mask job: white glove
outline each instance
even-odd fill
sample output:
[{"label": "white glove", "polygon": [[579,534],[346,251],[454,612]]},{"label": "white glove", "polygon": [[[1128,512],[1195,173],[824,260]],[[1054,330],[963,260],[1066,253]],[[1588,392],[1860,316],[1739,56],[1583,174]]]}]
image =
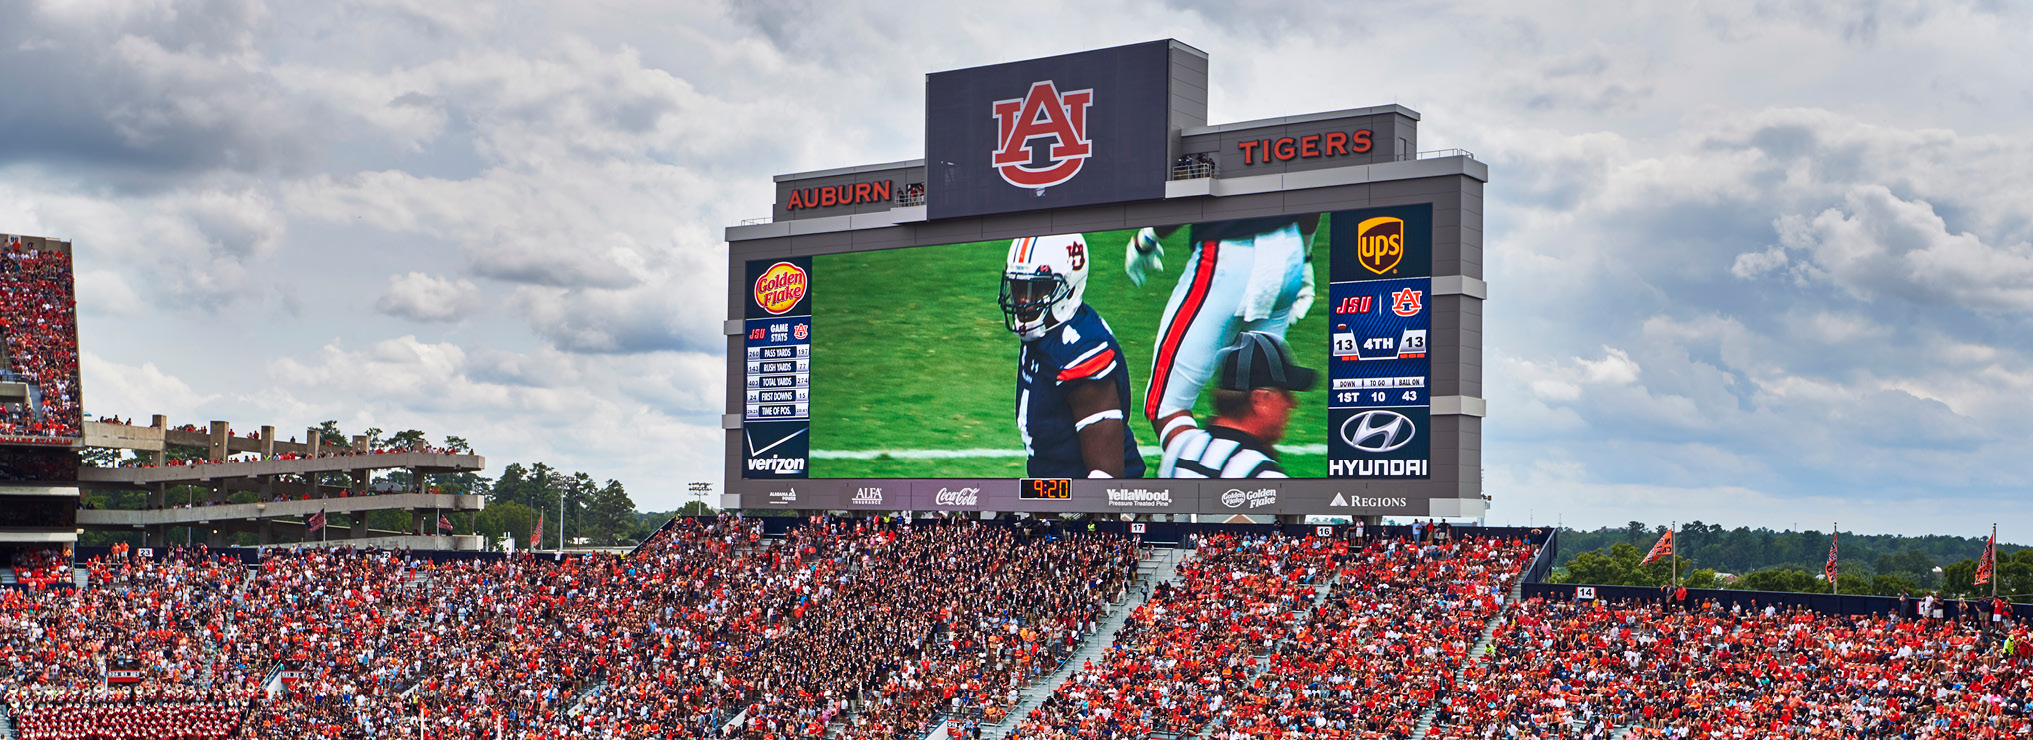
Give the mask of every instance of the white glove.
[{"label": "white glove", "polygon": [[1302,263],[1302,284],[1293,301],[1290,310],[1290,323],[1295,324],[1304,319],[1308,313],[1311,305],[1315,299],[1315,276],[1310,260]]},{"label": "white glove", "polygon": [[1133,285],[1142,286],[1146,279],[1146,273],[1164,270],[1161,258],[1164,250],[1154,228],[1146,227],[1137,232],[1127,243],[1125,261],[1125,271]]}]

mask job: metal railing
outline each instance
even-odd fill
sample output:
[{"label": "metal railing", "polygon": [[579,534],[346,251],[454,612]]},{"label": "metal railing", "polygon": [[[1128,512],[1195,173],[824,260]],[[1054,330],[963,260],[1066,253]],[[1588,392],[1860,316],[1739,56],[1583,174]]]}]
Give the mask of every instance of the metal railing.
[{"label": "metal railing", "polygon": [[1530,562],[1520,575],[1522,582],[1535,583],[1546,582],[1551,575],[1558,556],[1558,527],[1548,530],[1547,536]]},{"label": "metal railing", "polygon": [[897,195],[897,204],[901,207],[920,206],[926,204],[926,194],[922,189],[914,192],[909,191],[901,192]]},{"label": "metal railing", "polygon": [[761,217],[755,218],[742,219],[738,224],[742,226],[747,226],[767,224],[772,222],[773,217]]},{"label": "metal railing", "polygon": [[1216,176],[1217,170],[1215,163],[1210,160],[1202,160],[1175,164],[1170,171],[1169,180],[1174,181],[1211,178]]},{"label": "metal railing", "polygon": [[1402,161],[1452,157],[1466,157],[1474,160],[1474,154],[1468,150],[1457,148],[1450,148],[1418,152],[1413,155],[1398,155],[1397,160]]}]

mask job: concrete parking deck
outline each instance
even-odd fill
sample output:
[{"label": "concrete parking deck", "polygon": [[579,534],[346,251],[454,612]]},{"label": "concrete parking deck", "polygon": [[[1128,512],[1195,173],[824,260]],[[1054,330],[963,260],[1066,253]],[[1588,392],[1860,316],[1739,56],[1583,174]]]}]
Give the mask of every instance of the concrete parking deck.
[{"label": "concrete parking deck", "polygon": [[128,487],[142,488],[158,485],[210,485],[229,479],[257,479],[264,476],[324,473],[354,473],[388,469],[405,469],[424,474],[476,472],[486,467],[485,458],[477,455],[398,452],[394,453],[350,455],[282,460],[269,460],[128,468],[80,468],[79,480],[87,488],[107,487],[93,484],[122,484]]}]

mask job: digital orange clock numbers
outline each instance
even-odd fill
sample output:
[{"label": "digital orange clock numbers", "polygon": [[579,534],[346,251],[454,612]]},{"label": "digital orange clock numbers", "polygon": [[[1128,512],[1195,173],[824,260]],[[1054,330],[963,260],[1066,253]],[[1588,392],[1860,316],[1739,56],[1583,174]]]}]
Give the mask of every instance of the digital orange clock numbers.
[{"label": "digital orange clock numbers", "polygon": [[1020,480],[1020,500],[1065,500],[1070,499],[1070,479],[1033,479],[1028,478]]}]

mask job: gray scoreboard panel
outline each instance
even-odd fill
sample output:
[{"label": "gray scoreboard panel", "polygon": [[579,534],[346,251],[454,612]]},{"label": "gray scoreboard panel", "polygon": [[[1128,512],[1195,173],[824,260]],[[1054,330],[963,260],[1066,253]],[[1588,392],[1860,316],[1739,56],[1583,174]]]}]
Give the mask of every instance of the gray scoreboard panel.
[{"label": "gray scoreboard panel", "polygon": [[[929,178],[923,160],[778,176],[778,203],[774,223],[731,227],[726,491],[731,505],[747,509],[1218,514],[1476,516],[1481,514],[1482,189],[1487,167],[1464,155],[1417,160],[1416,114],[1397,105],[1211,126],[1179,91],[1204,88],[1204,58],[1181,52],[1173,41],[1169,152],[1216,166],[1215,176],[1163,182],[1163,198],[1144,189],[1083,197],[1077,203],[932,219],[918,190],[905,199],[899,191]],[[1341,398],[1334,410],[1337,432],[1376,433],[1374,421],[1399,413],[1424,425],[1423,475],[1385,479],[1319,473],[1286,479],[1100,479],[1061,476],[1048,495],[1021,484],[1023,460],[1010,461],[997,478],[967,472],[976,468],[927,468],[931,473],[894,474],[901,467],[842,463],[836,458],[859,430],[826,411],[843,403],[839,380],[826,377],[829,367],[851,366],[877,379],[889,354],[862,352],[842,366],[832,349],[869,323],[902,328],[894,354],[904,356],[927,348],[949,352],[973,329],[978,334],[983,290],[970,267],[959,274],[967,280],[887,281],[854,272],[883,264],[928,263],[927,274],[953,274],[941,256],[966,251],[969,261],[998,261],[1010,241],[1057,234],[1118,238],[1121,230],[1304,214],[1423,214],[1407,222],[1430,231],[1430,282],[1412,283],[1426,291],[1420,378],[1402,374],[1370,381],[1424,385],[1416,410],[1395,400]],[[1405,288],[1388,274],[1320,278],[1313,313],[1331,311],[1330,299],[1351,302],[1347,280],[1364,278],[1386,291]],[[1116,286],[1089,284],[1089,302],[1110,302],[1095,290],[1120,290],[1123,241],[1094,244],[1095,271],[1114,270]],[[1326,357],[1329,349],[1293,342],[1301,363],[1333,376],[1323,362],[1391,359],[1371,356],[1374,346]],[[994,411],[1000,426],[981,439],[948,446],[1017,446],[1013,408]],[[912,407],[855,389],[854,408],[905,408],[890,415],[909,422]],[[868,312],[846,311],[838,299],[842,293],[895,295]],[[1126,415],[1148,459],[1155,440],[1141,408]],[[973,373],[1005,387],[1016,376],[1014,362]],[[1167,285],[1189,257],[1185,250],[1167,252],[1168,272],[1154,279]],[[971,378],[896,384],[906,396],[923,385],[962,385]],[[1151,355],[1127,351],[1136,375],[1150,372]],[[1409,341],[1412,331],[1396,325],[1377,330]],[[996,319],[1000,347],[1017,345]],[[1107,315],[1119,335],[1131,320]],[[993,313],[993,281],[986,283],[988,312]],[[1198,79],[1185,62],[1202,61]],[[1374,409],[1367,422],[1347,418]],[[1333,330],[1363,331],[1337,322]]]}]

